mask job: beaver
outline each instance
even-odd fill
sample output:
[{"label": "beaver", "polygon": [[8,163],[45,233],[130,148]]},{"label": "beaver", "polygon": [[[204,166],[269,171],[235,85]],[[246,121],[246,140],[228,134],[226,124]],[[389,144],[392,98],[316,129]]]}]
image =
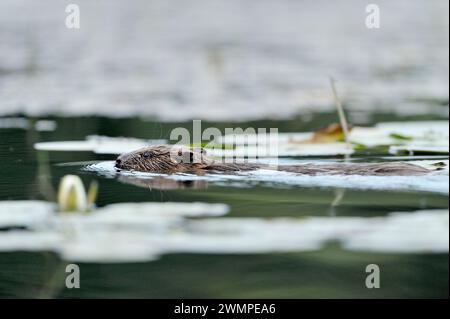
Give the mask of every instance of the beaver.
[{"label": "beaver", "polygon": [[388,176],[402,176],[423,175],[432,171],[416,165],[403,162],[359,163],[306,164],[294,165],[280,165],[275,168],[272,166],[265,164],[240,163],[236,162],[230,163],[225,163],[215,160],[207,155],[203,148],[194,148],[177,145],[161,145],[147,147],[128,153],[120,155],[116,160],[115,167],[120,170],[127,170],[154,173],[170,174],[179,173],[191,173],[202,175],[208,172],[223,173],[235,173],[261,169],[276,169],[282,171],[310,175],[343,175]]}]

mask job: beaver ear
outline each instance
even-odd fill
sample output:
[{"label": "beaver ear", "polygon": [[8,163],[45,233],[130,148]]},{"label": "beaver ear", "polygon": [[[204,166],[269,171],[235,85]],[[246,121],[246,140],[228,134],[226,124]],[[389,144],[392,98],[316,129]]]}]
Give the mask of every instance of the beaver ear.
[{"label": "beaver ear", "polygon": [[207,158],[206,153],[206,151],[202,148],[196,148],[196,149],[185,151],[182,158],[184,164],[188,160],[190,161],[187,163],[199,165],[200,164],[205,164]]},{"label": "beaver ear", "polygon": [[185,150],[179,149],[177,152],[176,160],[174,160],[178,163],[186,163],[184,164],[192,163],[194,160],[194,152],[191,150]]},{"label": "beaver ear", "polygon": [[185,154],[183,158],[184,159],[190,158],[189,159],[189,163],[193,163],[194,161],[194,152],[192,151],[188,151],[190,152],[186,152],[189,154]]},{"label": "beaver ear", "polygon": [[171,153],[171,158],[174,162],[178,163],[189,164],[199,164],[203,163],[206,156],[206,151],[202,148],[192,148],[180,147],[176,149],[174,149]]},{"label": "beaver ear", "polygon": [[199,153],[203,155],[206,155],[207,153],[207,151],[202,147],[193,147],[192,146],[191,151],[195,153]]}]

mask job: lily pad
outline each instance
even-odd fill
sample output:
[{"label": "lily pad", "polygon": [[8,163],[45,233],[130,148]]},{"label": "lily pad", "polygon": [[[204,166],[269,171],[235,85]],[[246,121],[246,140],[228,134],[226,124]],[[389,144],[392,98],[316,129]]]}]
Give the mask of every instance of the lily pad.
[{"label": "lily pad", "polygon": [[[223,204],[187,203],[126,203],[111,205],[101,208],[89,214],[71,214],[57,213],[57,208],[55,204],[45,202],[25,201],[8,201],[0,203],[0,228],[12,230],[0,231],[0,251],[55,251],[68,260],[100,262],[146,261],[156,259],[162,248],[166,237],[182,225],[185,218],[192,217],[221,216],[228,213],[229,207]],[[26,229],[18,231],[13,229],[21,227]]]},{"label": "lily pad", "polygon": [[393,122],[379,123],[374,127],[353,127],[349,136],[349,141],[353,144],[353,148],[349,150],[345,143],[336,142],[335,139],[330,139],[330,143],[310,143],[309,141],[314,140],[317,132],[293,133],[280,133],[277,135],[270,135],[266,137],[262,137],[255,134],[245,135],[228,135],[218,139],[217,143],[233,144],[237,145],[236,149],[243,151],[245,145],[256,148],[252,145],[261,145],[278,144],[279,156],[340,155],[351,154],[356,150],[380,147],[385,147],[386,153],[390,146],[395,147],[400,145],[432,154],[449,154],[449,123],[446,121],[424,121],[422,122]]},{"label": "lily pad", "polygon": [[[151,261],[166,253],[249,254],[276,252],[300,252],[320,249],[330,241],[339,242],[344,249],[370,251],[405,253],[417,252],[436,253],[446,253],[449,249],[449,210],[436,210],[394,213],[384,217],[318,217],[296,218],[226,218],[220,217],[228,212],[227,206],[219,204],[185,203],[162,203],[122,204],[107,206],[91,214],[57,214],[54,210],[54,205],[41,202],[0,202],[0,221],[3,226],[24,226],[25,230],[0,231],[0,251],[55,251],[65,260],[104,263]],[[29,205],[37,207],[42,213],[37,215]],[[208,218],[198,219],[189,219],[194,216],[203,216]],[[13,214],[4,212],[13,212],[22,218],[14,218]]]},{"label": "lily pad", "polygon": [[46,142],[36,143],[34,146],[36,150],[49,151],[91,151],[98,154],[119,154],[132,151],[146,146],[153,145],[166,144],[167,140],[146,140],[134,138],[116,137],[111,137],[92,135],[94,136],[89,136],[83,141],[72,141]]},{"label": "lily pad", "polygon": [[[412,152],[418,152],[430,154],[449,154],[448,122],[442,121],[432,122],[403,122],[381,123],[369,128],[361,127],[352,128],[349,138],[350,146],[343,142],[339,142],[336,133],[331,134],[328,142],[323,138],[317,139],[317,132],[289,133],[282,133],[263,136],[254,134],[244,135],[226,135],[204,146],[208,146],[208,154],[218,157],[282,157],[351,155],[357,151],[377,148],[383,152],[396,154],[401,151]],[[44,142],[35,144],[35,149],[49,151],[90,151],[100,154],[112,154],[116,155],[132,151],[147,146],[163,144],[167,144],[167,140],[148,140],[133,138],[97,136],[88,136],[85,141]]]}]

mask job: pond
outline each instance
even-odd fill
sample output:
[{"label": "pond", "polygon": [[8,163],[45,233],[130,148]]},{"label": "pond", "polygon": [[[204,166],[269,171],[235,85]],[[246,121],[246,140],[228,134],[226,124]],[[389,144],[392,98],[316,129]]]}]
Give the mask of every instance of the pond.
[{"label": "pond", "polygon": [[[449,213],[448,209],[449,29],[449,1],[399,1],[377,0],[379,29],[367,26],[368,4],[360,1],[226,0],[97,0],[45,0],[1,0],[0,11],[0,298],[134,298],[448,298]],[[434,171],[422,176],[309,175],[265,169],[233,174],[163,174],[118,171],[113,167],[118,154],[150,144],[166,143],[175,128],[192,132],[195,119],[202,120],[202,128],[214,127],[223,133],[228,128],[278,128],[279,153],[257,159],[264,162],[296,165],[345,164],[408,161]],[[68,289],[65,285],[67,264],[79,265],[81,289]],[[368,289],[366,280],[374,266],[379,268],[381,289]],[[351,147],[342,141],[343,122],[337,113],[344,113],[351,126]],[[68,27],[68,3],[78,8],[79,28]],[[342,130],[334,135],[312,133],[340,121]],[[83,196],[73,199],[63,181],[72,181]],[[206,152],[213,155],[240,150],[239,146]],[[63,205],[84,207],[74,214],[61,209]],[[340,100],[344,110],[335,112]],[[333,140],[317,144],[320,138]],[[337,83],[330,88],[331,77]]]},{"label": "pond", "polygon": [[[146,238],[147,229],[138,229],[138,225],[116,229],[124,232],[122,237],[112,237],[117,248],[112,259],[99,257],[100,251],[93,250],[97,256],[79,254],[82,249],[65,255],[50,246],[34,247],[31,239],[15,250],[4,243],[7,233],[22,234],[28,227],[0,227],[0,273],[0,297],[104,298],[109,297],[190,298],[366,298],[448,297],[448,190],[398,189],[367,188],[295,183],[261,178],[212,178],[196,179],[188,176],[181,180],[151,178],[151,183],[114,174],[106,174],[97,168],[115,159],[116,155],[100,154],[89,151],[35,151],[35,144],[40,142],[84,140],[88,136],[128,137],[159,140],[168,139],[172,129],[178,127],[192,128],[192,122],[162,123],[156,120],[136,118],[114,119],[99,117],[57,117],[33,118],[19,117],[16,121],[0,119],[0,210],[6,214],[6,201],[56,201],[56,191],[62,177],[69,174],[80,176],[86,185],[97,179],[99,186],[96,211],[122,203],[160,203],[164,202],[225,204],[228,208],[214,215],[184,215],[182,220],[175,220],[176,228],[156,237],[149,245],[157,253],[151,258],[134,258],[132,249],[140,247],[140,238]],[[289,120],[264,120],[234,124],[223,122],[205,122],[205,127],[277,127],[280,132],[303,132],[310,131],[336,120],[336,113],[313,114],[308,122],[296,116]],[[81,289],[65,289],[59,281],[65,276],[65,265],[72,261],[81,267]],[[381,272],[381,289],[366,289],[366,265],[377,264]],[[401,159],[407,158],[368,153],[352,155],[351,159],[357,162]],[[375,113],[366,125],[401,119],[394,114]],[[158,234],[166,230],[165,222],[171,219],[166,215],[157,220],[149,231]],[[443,120],[437,115],[402,116],[401,120]],[[342,161],[342,156],[307,157],[307,161]],[[417,157],[438,162],[448,160],[448,155],[428,155]],[[380,235],[375,240],[364,235],[365,229]],[[429,242],[421,241],[418,232],[426,232]],[[305,161],[304,157],[288,157],[286,161]],[[36,214],[42,204],[32,204]],[[108,246],[103,253],[108,255]]]}]

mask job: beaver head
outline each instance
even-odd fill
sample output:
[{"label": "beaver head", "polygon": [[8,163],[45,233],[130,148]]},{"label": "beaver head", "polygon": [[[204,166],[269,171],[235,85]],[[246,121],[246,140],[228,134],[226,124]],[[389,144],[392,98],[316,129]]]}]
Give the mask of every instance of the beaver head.
[{"label": "beaver head", "polygon": [[192,172],[200,169],[204,169],[213,164],[214,160],[207,156],[205,150],[201,148],[193,148],[177,145],[161,145],[142,148],[138,150],[120,155],[116,161],[115,167],[119,169],[128,170],[157,173],[165,173]]}]

